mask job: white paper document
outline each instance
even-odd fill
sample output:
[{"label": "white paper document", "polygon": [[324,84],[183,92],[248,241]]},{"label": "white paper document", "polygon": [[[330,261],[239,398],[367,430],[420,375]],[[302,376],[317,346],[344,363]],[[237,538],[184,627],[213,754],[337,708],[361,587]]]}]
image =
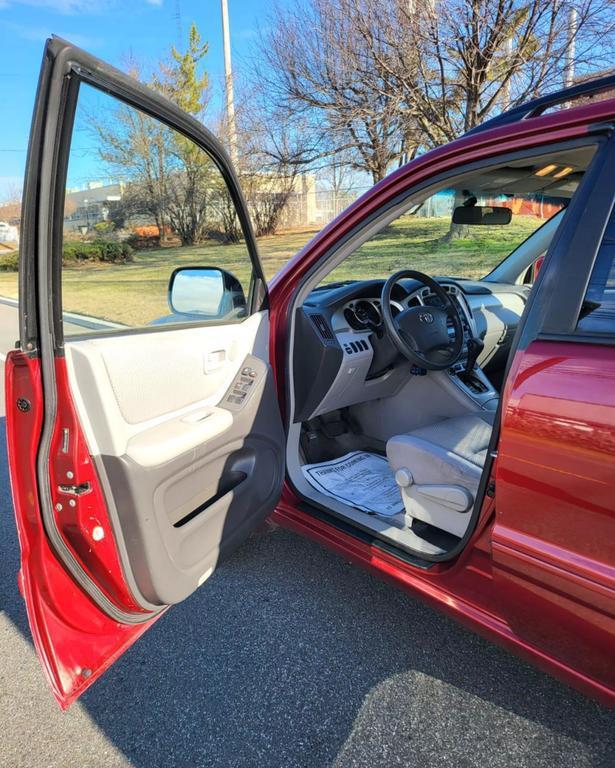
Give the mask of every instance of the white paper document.
[{"label": "white paper document", "polygon": [[404,508],[400,492],[386,458],[366,452],[358,451],[347,454],[341,458],[321,463],[304,465],[302,471],[307,480],[312,486],[328,496],[339,500],[362,511],[378,515],[391,516],[401,513]]}]

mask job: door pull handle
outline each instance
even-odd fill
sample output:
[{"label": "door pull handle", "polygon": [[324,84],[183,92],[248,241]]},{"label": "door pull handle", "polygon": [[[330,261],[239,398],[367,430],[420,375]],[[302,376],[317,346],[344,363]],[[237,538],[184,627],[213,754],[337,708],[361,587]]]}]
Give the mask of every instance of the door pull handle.
[{"label": "door pull handle", "polygon": [[209,351],[205,356],[204,365],[204,370],[205,374],[209,374],[221,368],[227,362],[227,354],[225,349]]}]

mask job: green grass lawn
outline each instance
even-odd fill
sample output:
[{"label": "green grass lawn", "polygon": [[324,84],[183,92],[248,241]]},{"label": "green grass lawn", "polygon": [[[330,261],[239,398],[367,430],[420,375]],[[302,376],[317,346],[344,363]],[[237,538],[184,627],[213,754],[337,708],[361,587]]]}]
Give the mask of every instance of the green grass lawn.
[{"label": "green grass lawn", "polygon": [[[134,253],[134,262],[126,264],[89,263],[63,269],[63,304],[64,310],[131,325],[143,325],[158,317],[168,314],[167,288],[171,272],[177,267],[200,265],[219,266],[237,275],[247,291],[250,275],[250,264],[244,244],[230,245],[210,243],[197,246],[150,249]],[[314,230],[259,238],[259,250],[268,280],[315,234]],[[17,298],[17,272],[0,272],[0,295]]]},{"label": "green grass lawn", "polygon": [[[219,266],[235,274],[247,288],[249,277],[249,265],[244,245],[208,244],[190,247],[152,249],[135,253],[135,262],[123,265],[89,264],[63,269],[63,304],[65,311],[77,312],[131,325],[141,325],[168,313],[167,287],[170,274],[177,266],[204,265]],[[445,244],[441,240],[448,230],[450,218],[423,219],[406,216],[397,220],[378,235],[366,243],[327,277],[327,281],[384,277],[397,269],[410,268],[436,275],[451,275],[463,277],[480,277],[488,272],[541,223],[537,218],[517,216],[508,226],[470,228],[468,236]],[[287,233],[259,239],[259,251],[268,280],[316,233],[310,230],[296,233]],[[0,271],[0,295],[17,298],[17,273]]]},{"label": "green grass lawn", "polygon": [[442,241],[450,229],[450,218],[414,218],[410,216],[402,216],[376,236],[370,239],[327,276],[325,282],[340,280],[385,277],[400,269],[414,269],[430,275],[475,278],[483,277],[502,261],[511,251],[542,224],[542,220],[529,216],[515,216],[510,224],[503,226],[483,226],[465,227],[464,236],[447,243]]}]

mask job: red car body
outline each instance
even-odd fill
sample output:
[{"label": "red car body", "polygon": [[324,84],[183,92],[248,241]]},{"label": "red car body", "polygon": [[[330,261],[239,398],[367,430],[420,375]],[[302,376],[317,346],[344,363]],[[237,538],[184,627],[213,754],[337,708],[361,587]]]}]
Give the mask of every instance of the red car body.
[{"label": "red car body", "polygon": [[[538,338],[516,348],[502,397],[499,449],[491,471],[491,491],[485,495],[477,526],[462,552],[455,559],[422,569],[309,512],[287,481],[273,517],[275,522],[312,539],[405,590],[583,692],[611,706],[615,705],[615,346]],[[59,561],[42,524],[36,465],[44,406],[39,359],[24,349],[10,353],[6,365],[7,424],[10,467],[22,559],[19,586],[25,599],[35,644],[54,694],[63,708],[69,705],[159,617],[160,612],[137,624],[123,624],[100,610]],[[330,224],[284,267],[269,286],[271,360],[282,414],[286,408],[289,313],[299,282],[347,233],[396,196],[430,177],[469,161],[588,136],[596,126],[615,119],[615,100],[610,99],[477,132],[417,158],[379,183]],[[93,561],[79,532],[106,517],[105,500],[93,467],[88,465],[88,451],[73,407],[63,358],[56,359],[59,402],[56,430],[69,422],[79,435],[71,461],[77,462],[94,489],[87,516],[61,521],[84,568],[98,571],[107,596],[127,610],[136,609],[113,546]],[[50,470],[55,486],[67,468],[52,459]],[[540,277],[550,268],[547,258]],[[27,413],[19,407],[28,401]]]}]

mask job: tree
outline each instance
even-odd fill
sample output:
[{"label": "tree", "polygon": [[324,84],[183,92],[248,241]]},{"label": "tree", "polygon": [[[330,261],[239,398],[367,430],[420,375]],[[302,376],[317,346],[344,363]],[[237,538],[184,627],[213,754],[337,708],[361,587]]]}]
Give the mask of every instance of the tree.
[{"label": "tree", "polygon": [[0,219],[6,221],[10,224],[19,222],[21,218],[22,194],[22,187],[16,183],[10,182],[4,186],[0,200]]},{"label": "tree", "polygon": [[[239,92],[239,107],[236,113],[237,123],[238,153],[237,170],[245,197],[253,220],[256,236],[273,235],[280,225],[284,211],[296,189],[306,149],[300,131],[293,130],[286,116],[272,108],[267,93],[252,85],[248,93]],[[293,129],[299,124],[294,120]]]},{"label": "tree", "polygon": [[[615,40],[615,20],[609,0],[448,0],[432,0],[420,8],[403,0],[393,0],[397,22],[379,29],[380,47],[387,55],[380,55],[375,47],[374,63],[387,87],[403,95],[404,109],[423,134],[422,145],[432,147],[454,139],[503,109],[519,104],[564,84],[567,55],[572,39],[575,48],[574,63],[577,72],[584,73],[613,65],[612,51]],[[571,30],[569,23],[571,9],[575,11],[575,27]]]},{"label": "tree", "polygon": [[[563,84],[569,52],[574,41],[574,64],[579,75],[613,66],[615,16],[611,0],[424,0],[298,0],[288,9],[277,8],[259,42],[256,55],[266,65],[255,68],[256,81],[265,85],[274,106],[286,114],[299,114],[310,133],[312,147],[299,162],[312,165],[326,157],[349,152],[352,167],[369,172],[375,182],[382,178],[392,167],[411,158],[417,151],[450,141],[496,113]],[[575,26],[569,26],[569,11],[575,11]]]},{"label": "tree", "polygon": [[267,92],[273,105],[284,114],[300,116],[311,138],[310,145],[295,162],[309,164],[346,149],[352,150],[351,161],[354,168],[370,173],[375,183],[385,176],[391,164],[399,159],[404,152],[403,137],[409,133],[405,114],[400,108],[400,94],[387,87],[378,70],[373,68],[374,52],[371,46],[380,44],[376,36],[366,37],[363,31],[372,27],[377,14],[377,3],[373,0],[299,0],[292,8],[284,9],[278,7],[259,43],[258,56],[262,63],[255,68],[255,78]]},{"label": "tree", "polygon": [[[419,13],[403,0],[395,0],[401,22],[397,27],[388,27],[395,34],[381,44],[389,55],[376,60],[386,86],[404,94],[404,106],[412,120],[421,128],[423,147],[428,148],[453,140],[503,109],[519,104],[563,85],[570,43],[574,41],[576,70],[583,73],[612,63],[615,22],[608,0],[441,0],[433,0]],[[446,240],[465,236],[467,229],[451,224]],[[419,66],[413,70],[407,66],[408,59],[415,63],[415,50],[420,51]],[[575,11],[575,28],[569,28],[569,13]]]},{"label": "tree", "polygon": [[160,72],[153,75],[151,85],[170,99],[182,110],[198,118],[202,118],[207,106],[209,94],[209,78],[205,71],[199,72],[200,65],[208,51],[208,43],[202,41],[201,36],[195,23],[192,23],[189,32],[187,50],[182,54],[173,45],[170,54],[170,61],[162,61],[159,65]]},{"label": "tree", "polygon": [[[214,197],[222,193],[224,182],[210,157],[190,140],[151,117],[131,107],[120,105],[107,119],[99,114],[90,117],[90,124],[100,143],[99,156],[128,180],[123,211],[151,214],[163,240],[169,225],[185,246],[203,241],[211,223],[206,216]],[[175,102],[185,111],[200,119],[208,106],[208,79],[206,73],[199,70],[209,47],[202,40],[195,24],[190,27],[187,50],[182,53],[172,47],[169,60],[160,62],[159,71],[150,78],[151,86]]]},{"label": "tree", "polygon": [[121,207],[123,214],[148,213],[155,222],[162,238],[164,234],[167,220],[166,207],[168,161],[169,129],[154,119],[131,107],[120,105],[108,116],[98,114],[88,116],[88,122],[98,141],[100,159],[128,180],[124,203]]}]

